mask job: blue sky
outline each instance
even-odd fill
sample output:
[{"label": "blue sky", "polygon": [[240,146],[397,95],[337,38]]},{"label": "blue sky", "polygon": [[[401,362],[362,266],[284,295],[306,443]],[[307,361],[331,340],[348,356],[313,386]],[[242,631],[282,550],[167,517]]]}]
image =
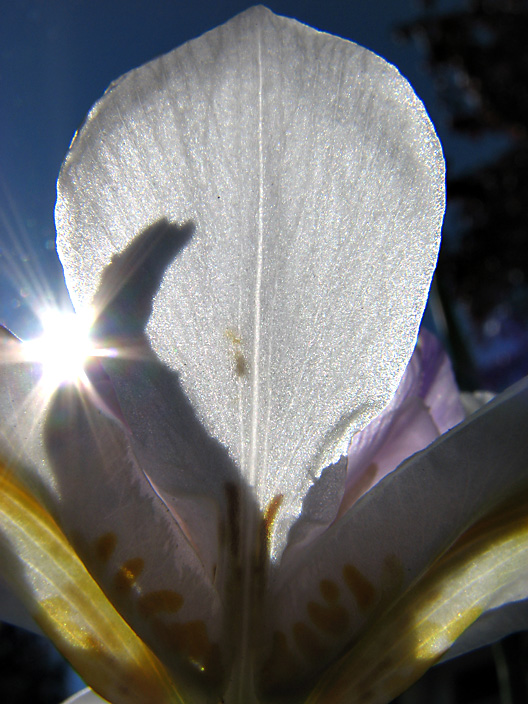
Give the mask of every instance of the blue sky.
[{"label": "blue sky", "polygon": [[[53,210],[57,175],[72,136],[87,112],[113,79],[148,60],[221,23],[253,3],[240,0],[196,0],[189,2],[169,0],[1,0],[0,55],[0,298],[0,320],[23,338],[35,334],[35,322],[30,310],[34,299],[50,295],[65,296],[61,270],[54,248]],[[395,42],[392,36],[394,27],[415,17],[420,9],[417,0],[276,0],[269,3],[270,8],[279,13],[294,17],[320,29],[351,39],[379,53],[398,66],[409,79],[426,105],[444,142],[449,139],[429,75],[425,71],[423,57],[414,45]],[[446,0],[444,6],[454,5]]]}]

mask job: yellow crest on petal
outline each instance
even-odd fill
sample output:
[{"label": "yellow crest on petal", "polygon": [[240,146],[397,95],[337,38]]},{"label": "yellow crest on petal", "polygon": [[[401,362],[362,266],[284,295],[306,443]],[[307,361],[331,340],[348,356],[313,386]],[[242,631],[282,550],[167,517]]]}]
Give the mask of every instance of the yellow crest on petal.
[{"label": "yellow crest on petal", "polygon": [[0,462],[0,560],[4,576],[30,611],[37,623],[88,684],[103,697],[115,704],[158,704],[181,703],[181,698],[161,663],[122,618],[87,571],[53,518],[26,488],[18,482],[4,463]]},{"label": "yellow crest on petal", "polygon": [[483,612],[500,604],[501,591],[517,581],[528,578],[528,496],[522,493],[516,500],[494,511],[467,530],[397,602],[391,605],[336,663],[326,671],[307,700],[306,704],[348,704],[355,701],[364,704],[385,704],[409,687],[443,656],[467,628],[472,625]]}]

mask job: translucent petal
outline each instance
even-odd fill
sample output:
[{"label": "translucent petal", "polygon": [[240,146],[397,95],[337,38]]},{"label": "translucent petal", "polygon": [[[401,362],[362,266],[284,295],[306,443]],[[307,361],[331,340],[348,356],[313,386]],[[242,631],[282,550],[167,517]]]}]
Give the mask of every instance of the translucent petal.
[{"label": "translucent petal", "polygon": [[483,613],[456,641],[443,657],[441,661],[446,661],[464,654],[470,651],[498,641],[513,633],[528,630],[528,599],[522,599],[517,601],[511,601]]},{"label": "translucent petal", "polygon": [[[287,550],[279,569],[275,572],[267,622],[269,643],[275,641],[272,651],[276,653],[285,645],[293,652],[300,678],[313,670],[315,652],[317,666],[322,667],[366,629],[396,600],[426,574],[428,570],[471,525],[498,509],[505,501],[518,497],[521,512],[526,510],[528,475],[526,425],[528,421],[528,378],[484,407],[423,451],[412,457],[365,495],[304,553],[295,550],[290,560]],[[510,581],[511,593],[501,584],[501,593],[494,594],[494,581],[502,578],[499,567],[497,576],[481,574],[489,609],[499,606],[493,599],[501,597],[506,602],[525,598],[518,582]],[[277,643],[277,632],[282,633],[283,646]],[[464,608],[464,600],[459,594],[460,606]]]},{"label": "translucent petal", "polygon": [[396,392],[387,407],[363,429],[352,438],[348,451],[347,476],[346,490],[339,510],[341,516],[358,498],[410,456],[426,447],[442,434],[464,419],[465,414],[449,360],[438,341],[425,330],[421,330],[417,345]]},{"label": "translucent petal", "polygon": [[213,583],[214,573],[220,579],[223,567],[218,561],[218,511],[212,506],[200,535],[200,547],[208,546],[207,553],[198,555],[184,524],[161,497],[133,455],[124,425],[101,413],[100,399],[93,393],[101,390],[101,379],[97,377],[95,390],[85,385],[60,388],[54,398],[41,392],[39,365],[25,362],[21,342],[6,334],[0,340],[2,386],[0,394],[0,456],[58,520],[91,572],[121,613],[182,678],[203,678],[212,692],[218,685],[221,659],[218,646],[223,617],[218,593]]},{"label": "translucent petal", "polygon": [[459,636],[478,619],[481,614],[516,595],[516,599],[528,596],[528,494],[525,493],[473,526],[409,591],[384,614],[324,676],[307,700],[305,704],[336,704],[360,701],[366,704],[385,704],[406,689],[430,667],[437,662]]},{"label": "translucent petal", "polygon": [[40,394],[39,388],[40,370],[39,365],[24,358],[23,345],[19,339],[0,326],[0,458],[17,466],[17,475],[43,500],[48,504],[55,490],[53,477],[49,471],[42,442],[42,431],[49,398]]},{"label": "translucent petal", "polygon": [[[227,520],[226,489],[240,484],[239,473],[223,447],[207,434],[192,408],[176,373],[165,366],[153,352],[144,331],[152,306],[152,301],[165,269],[190,236],[189,228],[180,228],[163,221],[146,230],[106,267],[95,299],[98,316],[93,328],[93,335],[109,354],[104,360],[104,366],[112,380],[112,390],[117,393],[130,449],[148,480],[185,529],[209,574],[215,572],[219,579],[219,526]],[[94,376],[90,371],[89,375],[97,393],[108,399],[107,380],[101,389],[100,374]]]},{"label": "translucent petal", "polygon": [[[176,516],[165,503],[142,470],[130,449],[127,437],[121,425],[100,412],[92,402],[88,391],[71,386],[59,389],[51,404],[46,424],[46,446],[59,497],[56,511],[61,525],[86,566],[118,611],[167,666],[179,682],[185,681],[192,690],[198,685],[199,694],[192,694],[197,700],[213,698],[221,683],[223,662],[219,644],[222,636],[223,619],[222,604],[214,583],[214,572],[208,572]],[[216,541],[216,534],[209,539]]]},{"label": "translucent petal", "polygon": [[91,690],[87,688],[87,689],[82,690],[66,700],[63,704],[100,704],[105,702],[100,697]]},{"label": "translucent petal", "polygon": [[3,572],[13,588],[31,611],[35,620],[84,679],[113,704],[143,704],[146,700],[163,704],[182,704],[182,700],[172,684],[162,665],[118,614],[91,577],[52,518],[3,465],[0,465],[0,558]]},{"label": "translucent petal", "polygon": [[73,143],[60,175],[56,213],[59,251],[70,290],[77,306],[88,304],[100,286],[102,270],[137,236],[160,219],[195,225],[195,235],[169,268],[154,302],[147,334],[156,353],[179,375],[184,390],[208,432],[226,447],[264,509],[284,497],[273,526],[272,553],[278,556],[310,486],[325,467],[345,453],[351,434],[380,412],[394,392],[412,351],[436,258],[444,203],[442,151],[422,104],[396,69],[365,49],[255,7],[218,28],[116,81],[93,109]]}]

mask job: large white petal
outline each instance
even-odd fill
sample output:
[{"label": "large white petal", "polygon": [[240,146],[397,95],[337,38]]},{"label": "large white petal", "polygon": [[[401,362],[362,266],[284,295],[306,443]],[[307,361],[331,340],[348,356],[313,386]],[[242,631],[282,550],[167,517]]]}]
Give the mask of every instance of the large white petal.
[{"label": "large white petal", "polygon": [[154,351],[179,374],[185,391],[206,429],[226,447],[264,509],[278,494],[285,497],[274,525],[273,551],[278,554],[309,486],[325,467],[345,453],[351,434],[380,412],[394,392],[412,351],[436,258],[444,203],[441,148],[422,104],[396,69],[368,50],[255,7],[209,33],[117,80],[95,106],[73,143],[60,175],[56,213],[59,252],[76,306],[87,305],[99,287],[102,269],[136,236],[159,219],[195,223],[195,236],[169,269],[155,301],[148,332]]}]

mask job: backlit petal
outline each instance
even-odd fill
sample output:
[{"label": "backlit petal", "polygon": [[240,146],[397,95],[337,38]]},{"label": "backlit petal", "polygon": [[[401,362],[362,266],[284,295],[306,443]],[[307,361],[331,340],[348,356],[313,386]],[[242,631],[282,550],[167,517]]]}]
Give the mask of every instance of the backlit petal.
[{"label": "backlit petal", "polygon": [[[358,503],[303,552],[295,551],[289,560],[288,551],[275,575],[268,621],[270,644],[275,640],[277,631],[282,633],[295,661],[301,678],[330,660],[365,629],[370,627],[384,611],[410,589],[465,531],[484,517],[498,510],[504,502],[526,496],[528,492],[527,436],[528,410],[528,378],[500,396],[421,452],[413,456],[361,498]],[[495,608],[494,581],[502,579],[500,574],[488,576],[484,571],[482,581],[487,608]],[[505,601],[522,600],[518,582],[508,583],[500,586]],[[276,641],[271,651],[276,653],[281,650]],[[331,628],[331,616],[335,619],[335,632]],[[507,585],[511,586],[512,592],[506,596]],[[525,503],[520,502],[520,511],[525,510]],[[329,603],[324,594],[333,596]]]},{"label": "backlit petal", "polygon": [[336,664],[332,666],[308,698],[306,704],[347,704],[351,701],[360,701],[366,704],[385,704],[406,689],[443,655],[461,634],[485,612],[505,602],[528,597],[528,494],[524,493],[488,516],[467,531],[418,583],[409,589],[402,599],[393,604]]},{"label": "backlit petal", "polygon": [[182,704],[182,700],[172,685],[164,668],[119,615],[86,570],[53,519],[26,489],[15,480],[11,471],[3,463],[0,467],[0,560],[4,575],[30,610],[35,620],[84,679],[113,704],[143,704],[147,701],[159,704]]},{"label": "backlit petal", "polygon": [[166,272],[146,331],[154,351],[178,375],[185,393],[207,431],[226,448],[265,511],[280,495],[284,496],[272,528],[272,554],[279,556],[308,489],[324,468],[345,453],[351,434],[382,410],[394,392],[413,349],[437,253],[444,204],[443,159],[439,143],[422,104],[396,69],[369,51],[256,6],[218,28],[116,81],[93,109],[73,143],[59,178],[56,214],[59,252],[75,305],[87,305],[100,287],[103,269],[141,233],[164,218],[173,223],[194,223],[194,235]]}]

